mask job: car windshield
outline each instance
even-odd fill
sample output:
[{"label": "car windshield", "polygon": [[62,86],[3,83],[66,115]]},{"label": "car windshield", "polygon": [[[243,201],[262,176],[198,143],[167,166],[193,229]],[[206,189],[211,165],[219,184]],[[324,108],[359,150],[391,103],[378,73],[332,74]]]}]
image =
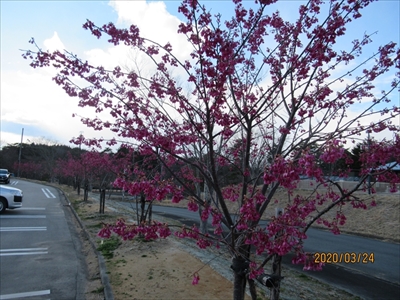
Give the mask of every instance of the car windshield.
[{"label": "car windshield", "polygon": [[0,174],[8,174],[8,171],[4,169],[0,169]]}]

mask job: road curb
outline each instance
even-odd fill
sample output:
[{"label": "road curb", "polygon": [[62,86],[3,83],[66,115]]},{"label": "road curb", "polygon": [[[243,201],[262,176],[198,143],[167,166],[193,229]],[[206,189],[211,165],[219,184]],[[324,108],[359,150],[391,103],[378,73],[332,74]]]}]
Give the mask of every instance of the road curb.
[{"label": "road curb", "polygon": [[58,189],[64,197],[67,203],[67,205],[71,210],[76,219],[83,231],[86,237],[89,241],[98,259],[101,281],[103,285],[104,289],[104,296],[105,300],[114,300],[114,297],[107,270],[104,258],[101,253],[97,250],[95,243],[86,229],[85,225],[83,223],[73,207],[69,201],[67,196],[65,194],[61,189]]}]

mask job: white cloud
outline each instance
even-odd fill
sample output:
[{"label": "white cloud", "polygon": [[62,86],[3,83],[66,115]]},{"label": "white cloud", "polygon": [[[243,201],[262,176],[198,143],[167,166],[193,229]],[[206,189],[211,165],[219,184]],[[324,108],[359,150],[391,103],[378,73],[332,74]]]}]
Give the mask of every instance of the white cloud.
[{"label": "white cloud", "polygon": [[166,9],[165,3],[161,2],[131,1],[111,1],[110,4],[116,11],[118,15],[118,19],[117,24],[121,26],[128,27],[133,24],[138,26],[141,36],[154,41],[163,45],[167,44],[168,42],[172,45],[174,54],[181,60],[188,59],[192,49],[186,38],[183,34],[178,34],[178,27],[181,22],[177,17],[170,14]]},{"label": "white cloud", "polygon": [[[2,73],[2,103],[1,120],[28,127],[33,126],[44,132],[52,133],[57,140],[66,144],[73,136],[77,136],[81,132],[88,137],[98,137],[111,138],[113,134],[106,131],[95,131],[81,124],[79,117],[72,118],[73,113],[86,117],[93,117],[95,112],[90,108],[83,109],[77,106],[79,99],[68,97],[62,89],[51,80],[57,71],[53,68],[38,69],[23,71]],[[142,35],[163,44],[170,42],[181,58],[187,58],[190,50],[185,37],[177,34],[179,19],[169,14],[164,3],[160,2],[147,3],[143,1],[122,1],[109,3],[118,12],[118,24],[122,27],[127,27],[134,22],[139,27]],[[89,49],[83,54],[92,65],[101,65],[109,69],[119,65],[126,68],[139,67],[146,75],[154,71],[154,65],[146,60],[145,56],[124,45],[111,46],[107,48],[95,48]],[[67,49],[55,30],[54,34],[43,42],[44,50],[54,51]],[[18,142],[18,134],[2,132],[2,138],[12,138],[12,142]],[[102,116],[104,120],[110,116]]]},{"label": "white cloud", "polygon": [[[132,1],[110,1],[109,5],[114,8],[118,15],[117,26],[121,28],[127,28],[133,24],[139,27],[141,36],[154,41],[163,45],[170,43],[173,49],[172,53],[182,62],[187,59],[190,59],[190,53],[193,49],[184,35],[177,33],[180,20],[168,12],[164,3],[160,2]],[[104,49],[99,48],[91,49],[85,52],[86,59],[92,64],[96,66],[102,66],[109,70],[118,65],[124,70],[133,70],[140,71],[143,76],[148,77],[156,71],[156,67],[153,61],[145,54],[133,48],[121,44],[117,46],[110,46]],[[182,69],[178,69],[174,72],[174,76],[182,77],[186,77],[186,72]]]},{"label": "white cloud", "polygon": [[50,38],[45,40],[44,42],[45,50],[48,50],[52,52],[57,50],[62,52],[62,51],[66,49],[64,45],[59,37],[57,32],[54,32],[53,36]]},{"label": "white cloud", "polygon": [[[52,80],[46,70],[36,69],[28,73],[18,72],[7,72],[2,74],[1,105],[1,120],[4,122],[11,122],[25,127],[28,135],[30,125],[43,132],[47,132],[50,136],[45,136],[45,138],[51,138],[67,145],[70,138],[78,136],[82,131],[85,136],[92,137],[100,137],[102,136],[110,138],[112,134],[108,132],[96,132],[82,124],[79,118],[73,118],[71,114],[76,113],[85,116],[93,116],[93,111],[88,108],[81,108],[77,106],[78,98],[71,98],[58,86]],[[7,133],[2,131],[2,141],[9,143],[19,142],[18,134]]]},{"label": "white cloud", "polygon": [[97,48],[86,51],[84,53],[87,59],[92,65],[97,66],[103,66],[104,68],[109,70],[113,68],[118,65],[124,65],[125,63],[129,64],[130,63],[125,61],[127,61],[127,57],[131,56],[132,49],[124,45],[120,45],[116,46],[113,46],[106,49],[101,49]]},{"label": "white cloud", "polygon": [[133,24],[139,27],[142,36],[159,42],[165,44],[176,35],[178,26],[180,22],[178,18],[168,13],[165,4],[162,2],[152,2],[148,3],[145,1],[111,1],[110,5],[115,9],[118,14],[118,20],[117,24],[125,26],[129,26]]}]

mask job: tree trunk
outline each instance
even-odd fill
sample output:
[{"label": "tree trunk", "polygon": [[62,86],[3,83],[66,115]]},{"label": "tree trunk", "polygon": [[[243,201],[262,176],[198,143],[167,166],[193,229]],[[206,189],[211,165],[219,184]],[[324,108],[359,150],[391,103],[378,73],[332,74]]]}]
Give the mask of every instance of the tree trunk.
[{"label": "tree trunk", "polygon": [[80,187],[80,181],[78,181],[77,184],[77,194],[79,197],[80,193],[80,189],[81,185]]},{"label": "tree trunk", "polygon": [[135,195],[136,211],[136,219],[138,224],[140,224],[140,219],[139,210],[138,195]]},{"label": "tree trunk", "polygon": [[106,195],[106,191],[107,190],[103,189],[103,196],[102,211],[103,215],[105,212],[105,203]]},{"label": "tree trunk", "polygon": [[106,192],[105,189],[101,189],[100,192],[100,205],[99,212],[100,214],[104,214],[105,202],[105,196]]},{"label": "tree trunk", "polygon": [[148,212],[148,223],[151,224],[152,220],[152,202],[149,203]]},{"label": "tree trunk", "polygon": [[85,179],[84,188],[84,201],[88,201],[88,194],[89,188],[89,184],[87,180],[88,179]]},{"label": "tree trunk", "polygon": [[[200,232],[204,234],[208,233],[208,219],[203,221],[201,218],[202,211],[202,207],[200,205],[199,209],[200,221],[200,229],[199,227]],[[207,183],[205,181],[204,186],[204,197],[205,205],[210,205],[211,203],[211,195],[210,190]]]},{"label": "tree trunk", "polygon": [[146,200],[144,193],[141,193],[140,198],[140,221],[139,223],[145,222],[146,221],[145,216],[145,198]]},{"label": "tree trunk", "polygon": [[[272,267],[272,275],[279,280],[274,281],[274,285],[272,287],[270,291],[270,299],[273,300],[278,300],[280,295],[280,288],[281,272],[281,268],[282,256],[277,255],[279,254],[274,254],[273,258]],[[281,216],[284,212],[284,210],[283,209],[279,207],[275,209],[275,216],[277,217]],[[278,238],[283,234],[283,230],[282,232],[277,233],[276,238]]]},{"label": "tree trunk", "polygon": [[256,287],[255,283],[253,279],[248,279],[248,281],[250,293],[252,300],[257,300],[257,296]]},{"label": "tree trunk", "polygon": [[199,208],[199,212],[200,220],[199,229],[200,233],[205,234],[207,233],[208,229],[208,220],[204,220],[204,222],[201,218],[202,213],[203,209],[200,205]]},{"label": "tree trunk", "polygon": [[248,263],[244,258],[240,257],[235,257],[232,259],[232,263],[231,268],[233,269],[234,273],[234,278],[233,299],[236,300],[244,300],[245,293],[246,287],[246,274],[248,267]]},{"label": "tree trunk", "polygon": [[240,274],[235,272],[234,275],[234,280],[233,299],[236,300],[244,300],[246,283],[246,277],[244,274]]},{"label": "tree trunk", "polygon": [[[282,257],[276,254],[275,253],[273,260],[272,267],[273,275],[276,276],[278,277],[276,278],[281,278],[281,265]],[[273,300],[278,300],[280,295],[280,280],[277,280],[274,285],[271,289],[270,294],[270,299]]]}]

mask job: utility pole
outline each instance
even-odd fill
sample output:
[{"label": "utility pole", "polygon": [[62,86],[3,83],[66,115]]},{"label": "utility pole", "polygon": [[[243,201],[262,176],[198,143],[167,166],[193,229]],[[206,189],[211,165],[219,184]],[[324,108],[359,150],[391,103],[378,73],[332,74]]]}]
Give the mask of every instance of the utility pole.
[{"label": "utility pole", "polygon": [[80,131],[79,140],[80,138],[79,149],[80,151],[81,149],[82,141],[83,131]]},{"label": "utility pole", "polygon": [[[368,194],[371,194],[371,174],[372,170],[369,170],[368,177]],[[370,149],[370,143],[371,145],[370,136],[370,132],[368,129],[367,134],[367,142],[368,152]]]},{"label": "utility pole", "polygon": [[18,168],[17,177],[21,176],[20,175],[20,166],[21,158],[22,146],[23,138],[24,128],[22,128],[21,140],[19,150],[18,164]]}]

